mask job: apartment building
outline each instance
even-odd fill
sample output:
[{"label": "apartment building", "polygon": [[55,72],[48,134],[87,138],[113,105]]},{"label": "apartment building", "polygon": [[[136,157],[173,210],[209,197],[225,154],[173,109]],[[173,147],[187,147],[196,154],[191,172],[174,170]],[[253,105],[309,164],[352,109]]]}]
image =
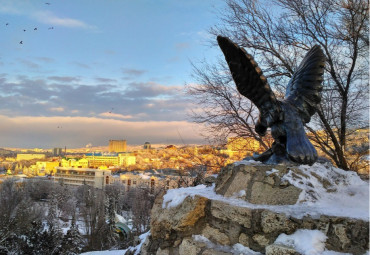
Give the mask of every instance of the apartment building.
[{"label": "apartment building", "polygon": [[178,188],[182,182],[190,184],[192,183],[192,177],[186,176],[180,176],[178,170],[172,169],[162,169],[160,170],[133,171],[127,171],[122,173],[118,176],[112,178],[112,182],[119,182],[125,186],[126,190],[130,190],[130,188],[139,188],[143,187],[150,188],[153,190],[158,188],[162,188],[167,190],[169,189]]},{"label": "apartment building", "polygon": [[109,152],[114,152],[118,153],[119,152],[126,152],[127,148],[127,141],[125,140],[109,140]]},{"label": "apartment building", "polygon": [[40,159],[45,159],[46,155],[44,154],[31,154],[29,153],[25,154],[19,153],[21,154],[17,154],[17,161],[25,160]]},{"label": "apartment building", "polygon": [[87,153],[89,154],[85,154],[85,159],[89,160],[88,161],[88,166],[93,168],[103,166],[109,167],[110,166],[116,166],[120,165],[120,160],[118,154],[114,153],[107,154],[97,153]]},{"label": "apartment building", "polygon": [[111,180],[111,170],[95,169],[87,168],[57,167],[54,179],[57,182],[63,182],[64,184],[80,186],[86,184],[92,186],[96,188],[103,189],[105,186],[110,184]]}]

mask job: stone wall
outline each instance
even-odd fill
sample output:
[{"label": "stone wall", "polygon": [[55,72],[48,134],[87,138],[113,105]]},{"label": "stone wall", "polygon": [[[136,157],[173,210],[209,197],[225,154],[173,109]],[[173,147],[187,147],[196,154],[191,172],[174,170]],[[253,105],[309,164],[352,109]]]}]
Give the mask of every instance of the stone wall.
[{"label": "stone wall", "polygon": [[[300,229],[316,229],[321,231],[327,236],[326,247],[329,250],[354,254],[364,254],[369,248],[369,222],[355,219],[322,215],[317,218],[308,217],[298,218],[266,209],[255,209],[232,205],[226,201],[215,200],[200,196],[188,197],[177,207],[163,208],[163,197],[158,197],[152,210],[151,235],[141,249],[141,254],[171,255],[212,254],[236,254],[240,245],[265,254],[300,254],[293,249],[273,244],[277,237],[282,233],[291,234]],[[281,181],[279,177],[287,171],[287,167],[274,166],[276,174],[271,176],[265,172],[271,172],[272,168],[265,165],[255,166],[248,166],[242,165],[236,166],[230,165],[221,172],[217,180],[215,191],[225,196],[234,196],[241,193],[247,201],[269,204],[291,204],[297,201],[300,190],[287,183]]]}]

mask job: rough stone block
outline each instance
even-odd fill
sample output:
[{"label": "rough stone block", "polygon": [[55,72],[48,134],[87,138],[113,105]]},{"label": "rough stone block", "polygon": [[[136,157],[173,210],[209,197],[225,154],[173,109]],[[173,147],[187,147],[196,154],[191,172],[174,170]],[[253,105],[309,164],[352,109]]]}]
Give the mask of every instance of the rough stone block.
[{"label": "rough stone block", "polygon": [[241,225],[247,228],[251,227],[252,214],[252,210],[248,208],[239,207],[230,205],[220,201],[212,201],[211,204],[211,215],[214,217],[224,221],[232,221],[237,222]]},{"label": "rough stone block", "polygon": [[289,233],[287,234],[293,233],[296,228],[295,229],[295,224],[291,221],[289,219],[285,214],[277,213],[270,211],[264,210],[261,214],[261,223],[262,229],[264,233],[271,233],[276,232]]},{"label": "rough stone block", "polygon": [[292,185],[284,188],[279,188],[275,187],[270,184],[261,182],[254,182],[251,188],[250,202],[256,204],[267,204],[272,205],[295,204],[297,201],[301,192],[301,190]]},{"label": "rough stone block", "polygon": [[171,254],[170,253],[169,249],[165,249],[163,250],[160,248],[159,248],[156,253],[156,255],[173,255]]},{"label": "rough stone block", "polygon": [[241,164],[236,166],[230,165],[222,169],[217,179],[215,190],[217,193],[226,197],[236,196],[242,191],[246,194],[244,198],[247,201],[255,204],[286,205],[295,204],[298,200],[301,191],[302,190],[286,182],[285,184],[280,178],[290,170],[299,171],[296,166],[272,165],[265,165],[261,164],[251,165],[245,165]]},{"label": "rough stone block", "polygon": [[203,229],[202,234],[204,237],[208,238],[211,242],[223,245],[230,245],[230,241],[227,235],[219,230],[211,227],[207,224],[205,228]]},{"label": "rough stone block", "polygon": [[239,240],[238,240],[240,244],[242,244],[244,246],[249,247],[249,240],[248,236],[244,233],[241,233],[239,237]]},{"label": "rough stone block", "polygon": [[196,224],[201,218],[205,216],[205,211],[206,203],[209,199],[199,196],[195,196],[194,198],[188,197],[184,200],[182,204],[175,208],[171,208],[167,209],[162,207],[163,199],[157,199],[151,213],[153,215],[151,223],[151,232],[153,238],[171,239],[171,230],[179,232],[183,232],[190,231]]},{"label": "rough stone block", "polygon": [[265,247],[266,246],[269,244],[269,239],[267,239],[264,235],[258,234],[257,234],[253,236],[252,239],[261,246]]},{"label": "rough stone block", "polygon": [[299,255],[301,254],[294,249],[286,246],[285,246],[274,244],[273,244],[266,247],[266,255]]},{"label": "rough stone block", "polygon": [[[199,253],[202,249],[200,246],[200,243],[196,242],[191,238],[184,238],[182,242],[179,247],[179,255],[195,255]],[[205,246],[204,243],[203,245]]]},{"label": "rough stone block", "polygon": [[218,251],[213,249],[207,249],[200,254],[202,255],[234,255],[233,253],[229,252]]}]

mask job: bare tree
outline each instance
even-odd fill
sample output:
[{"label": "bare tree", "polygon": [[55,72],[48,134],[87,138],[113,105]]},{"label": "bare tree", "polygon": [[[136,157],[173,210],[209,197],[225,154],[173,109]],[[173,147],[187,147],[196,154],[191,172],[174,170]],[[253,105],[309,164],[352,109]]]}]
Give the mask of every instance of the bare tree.
[{"label": "bare tree", "polygon": [[[21,248],[18,246],[19,237],[24,234],[24,229],[30,229],[33,222],[42,220],[42,211],[37,205],[33,203],[22,185],[18,183],[13,179],[9,179],[0,184],[0,254],[12,254],[12,252]],[[14,252],[15,255],[20,253]]]},{"label": "bare tree", "polygon": [[[269,6],[263,6],[256,0],[226,0],[226,7],[220,13],[222,24],[212,28],[210,32],[215,36],[219,34],[228,37],[241,46],[254,56],[277,95],[283,94],[285,87],[307,50],[316,44],[320,45],[327,56],[326,71],[324,77],[322,100],[319,110],[307,128],[310,132],[310,138],[314,145],[327,155],[339,168],[348,169],[354,165],[348,162],[347,149],[348,138],[354,130],[367,124],[368,97],[369,39],[369,10],[367,1],[363,0],[278,0],[270,1]],[[204,110],[193,115],[195,122],[205,123],[215,130],[224,130],[235,135],[254,137],[261,140],[256,134],[253,129],[255,122],[254,108],[247,99],[241,98],[230,83],[231,78],[225,66],[218,64],[213,66],[207,65],[203,68],[195,67],[195,75],[200,85],[189,86],[189,92]],[[223,115],[215,119],[214,114]]]},{"label": "bare tree", "polygon": [[204,63],[201,68],[194,65],[194,78],[198,81],[198,85],[191,85],[187,86],[187,92],[199,106],[192,113],[193,120],[198,123],[205,124],[207,134],[213,134],[206,137],[221,145],[230,134],[244,137],[251,137],[259,141],[262,147],[268,148],[266,142],[255,132],[254,127],[256,123],[257,108],[249,101],[244,99],[237,91],[227,67],[222,62],[215,65]]}]

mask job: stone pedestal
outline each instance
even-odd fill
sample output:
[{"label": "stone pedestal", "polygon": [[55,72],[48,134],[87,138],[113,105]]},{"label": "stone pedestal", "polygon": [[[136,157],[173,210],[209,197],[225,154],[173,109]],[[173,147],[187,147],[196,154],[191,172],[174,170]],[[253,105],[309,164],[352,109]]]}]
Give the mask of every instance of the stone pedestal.
[{"label": "stone pedestal", "polygon": [[247,201],[255,204],[286,205],[295,204],[302,190],[285,181],[281,181],[281,177],[289,171],[299,171],[298,167],[290,167],[283,165],[263,165],[265,164],[245,165],[241,164],[239,165],[229,165],[221,170],[220,174],[218,176],[215,189],[216,193],[228,197],[241,197]]},{"label": "stone pedestal", "polygon": [[[255,209],[242,206],[236,206],[229,203],[227,199],[217,200],[197,195],[193,197],[188,196],[178,207],[168,208],[163,208],[163,196],[157,199],[152,210],[151,235],[148,242],[142,246],[141,254],[161,254],[182,255],[235,254],[240,245],[265,254],[299,254],[293,249],[284,246],[273,244],[277,237],[282,233],[289,235],[300,229],[316,229],[322,231],[328,238],[326,242],[326,248],[330,250],[358,255],[363,254],[369,249],[369,222],[361,220],[342,217],[327,216],[323,215],[317,218],[306,217],[296,218],[267,209]],[[274,205],[279,204],[294,204],[297,200],[300,193],[299,189],[280,179],[288,171],[300,171],[293,167],[257,165],[230,165],[223,169],[218,177],[215,189],[217,193],[227,197],[239,196],[248,201],[253,203]]]}]

